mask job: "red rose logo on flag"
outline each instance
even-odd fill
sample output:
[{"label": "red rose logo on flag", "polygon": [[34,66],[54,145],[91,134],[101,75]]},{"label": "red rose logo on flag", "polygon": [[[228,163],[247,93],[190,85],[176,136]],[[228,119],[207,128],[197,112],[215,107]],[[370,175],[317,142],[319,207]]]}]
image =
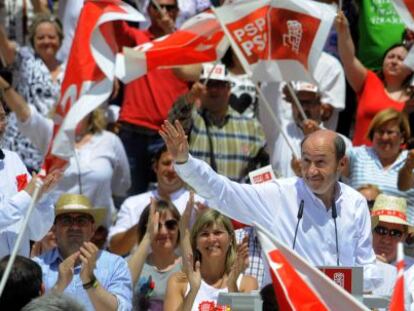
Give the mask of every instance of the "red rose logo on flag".
[{"label": "red rose logo on flag", "polygon": [[285,9],[277,8],[272,8],[270,14],[272,34],[271,39],[271,59],[295,59],[301,63],[308,70],[308,57],[320,24],[320,20],[312,16]]},{"label": "red rose logo on flag", "polygon": [[260,59],[267,59],[268,42],[267,31],[268,33],[267,14],[269,8],[265,6],[232,23],[227,24],[227,27],[232,37],[240,48],[242,52],[249,64],[255,63]]},{"label": "red rose logo on flag", "polygon": [[17,187],[17,191],[19,192],[25,188],[27,186],[28,182],[27,174],[22,174],[17,176],[16,177]]}]

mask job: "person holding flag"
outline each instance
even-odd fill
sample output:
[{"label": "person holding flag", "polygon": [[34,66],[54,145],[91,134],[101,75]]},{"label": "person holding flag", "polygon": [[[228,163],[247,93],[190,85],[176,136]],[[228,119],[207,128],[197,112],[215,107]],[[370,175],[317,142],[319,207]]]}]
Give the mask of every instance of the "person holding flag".
[{"label": "person holding flag", "polygon": [[177,120],[174,125],[166,120],[160,133],[175,161],[175,168],[180,177],[201,196],[208,200],[209,206],[240,222],[247,224],[258,223],[268,230],[284,243],[292,246],[296,252],[313,265],[364,266],[365,289],[369,290],[376,286],[379,278],[375,272],[375,254],[372,247],[371,220],[365,198],[354,189],[338,181],[346,162],[344,141],[334,132],[327,130],[319,130],[307,136],[301,143],[301,164],[302,178],[295,177],[256,185],[239,184],[217,174],[205,163],[192,157],[189,153],[189,147],[186,134]]}]

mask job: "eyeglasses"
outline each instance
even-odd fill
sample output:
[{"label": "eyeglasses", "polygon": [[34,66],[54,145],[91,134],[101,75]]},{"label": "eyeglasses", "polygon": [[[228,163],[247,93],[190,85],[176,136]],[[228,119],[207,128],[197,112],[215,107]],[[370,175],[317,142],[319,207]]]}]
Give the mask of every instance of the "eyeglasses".
[{"label": "eyeglasses", "polygon": [[164,222],[166,223],[162,224],[160,221],[159,224],[159,231],[163,225],[164,226],[165,226],[167,230],[169,230],[171,231],[176,229],[178,225],[178,221],[174,219],[171,219]]},{"label": "eyeglasses", "polygon": [[384,130],[378,129],[374,131],[374,135],[381,137],[385,134],[390,137],[396,137],[401,134],[401,132],[397,130]]},{"label": "eyeglasses", "polygon": [[[165,11],[172,12],[178,10],[178,6],[173,4],[159,4],[159,8],[160,6],[161,8],[167,10]],[[156,9],[156,5],[154,5],[151,1],[151,6]]]},{"label": "eyeglasses", "polygon": [[68,227],[72,226],[75,224],[80,227],[85,226],[93,222],[94,221],[92,217],[88,215],[82,215],[74,217],[73,217],[66,215],[64,216],[60,216],[56,218],[56,222],[60,225]]},{"label": "eyeglasses", "polygon": [[373,231],[379,235],[384,236],[388,235],[393,238],[401,238],[403,234],[404,233],[400,230],[396,229],[389,229],[385,227],[381,226],[376,226]]}]

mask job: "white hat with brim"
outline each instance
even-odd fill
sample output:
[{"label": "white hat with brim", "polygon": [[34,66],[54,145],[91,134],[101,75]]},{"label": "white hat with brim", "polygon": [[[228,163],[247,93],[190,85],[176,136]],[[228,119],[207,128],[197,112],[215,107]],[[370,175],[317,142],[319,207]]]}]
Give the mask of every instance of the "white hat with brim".
[{"label": "white hat with brim", "polygon": [[371,222],[373,228],[377,226],[380,221],[390,223],[405,225],[412,229],[410,224],[407,221],[407,202],[405,198],[392,196],[383,194],[379,194],[375,200],[373,208],[371,212]]},{"label": "white hat with brim", "polygon": [[70,213],[83,213],[88,214],[92,216],[94,220],[96,225],[98,226],[102,224],[105,218],[107,212],[107,208],[97,208],[93,207],[90,201],[86,196],[78,194],[64,194],[60,196],[60,197],[55,206],[55,216]]}]

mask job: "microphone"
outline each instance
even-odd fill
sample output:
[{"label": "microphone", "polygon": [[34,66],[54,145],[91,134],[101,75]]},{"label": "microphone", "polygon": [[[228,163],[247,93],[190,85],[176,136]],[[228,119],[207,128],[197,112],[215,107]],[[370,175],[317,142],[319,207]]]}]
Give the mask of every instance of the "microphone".
[{"label": "microphone", "polygon": [[339,250],[338,239],[337,224],[336,220],[337,216],[337,212],[336,205],[334,201],[332,201],[332,208],[331,206],[332,212],[332,217],[334,221],[335,231],[336,248],[337,258],[337,266],[339,266]]},{"label": "microphone", "polygon": [[2,150],[1,148],[0,150],[0,160],[3,160],[5,157],[5,155],[3,151]]},{"label": "microphone", "polygon": [[292,245],[293,251],[295,248],[295,244],[297,236],[298,228],[300,221],[303,215],[304,205],[304,200],[301,200],[297,216],[298,221],[297,222],[295,230],[294,238],[293,243],[293,247]]}]

